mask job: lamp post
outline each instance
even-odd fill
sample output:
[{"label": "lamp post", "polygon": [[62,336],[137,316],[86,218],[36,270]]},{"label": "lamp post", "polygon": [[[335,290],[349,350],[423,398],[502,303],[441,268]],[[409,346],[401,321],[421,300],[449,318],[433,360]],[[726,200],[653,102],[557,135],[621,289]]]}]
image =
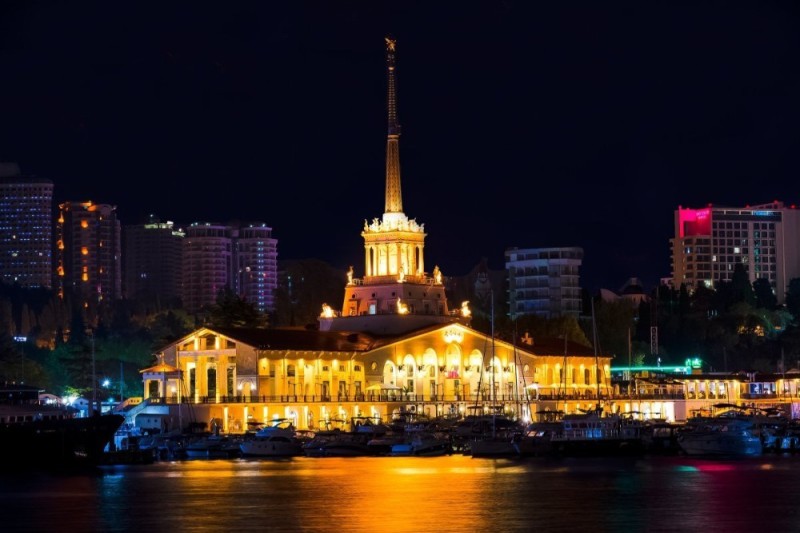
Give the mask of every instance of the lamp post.
[{"label": "lamp post", "polygon": [[20,383],[25,383],[25,359],[24,348],[23,344],[28,339],[24,336],[17,335],[13,337],[13,339],[19,349],[20,359],[20,368],[19,372],[18,379]]},{"label": "lamp post", "polygon": [[94,333],[92,328],[88,328],[87,332],[90,336],[91,347],[92,367],[92,408],[93,414],[99,415],[100,411],[97,404],[97,388],[96,367],[95,348],[95,344]]}]

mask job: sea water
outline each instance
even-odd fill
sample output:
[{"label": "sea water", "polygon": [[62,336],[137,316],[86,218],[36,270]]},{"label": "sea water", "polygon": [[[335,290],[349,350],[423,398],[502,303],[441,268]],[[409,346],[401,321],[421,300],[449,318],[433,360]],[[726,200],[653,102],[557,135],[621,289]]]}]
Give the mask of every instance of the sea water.
[{"label": "sea water", "polygon": [[737,460],[712,460],[681,457],[591,458],[473,459],[467,455],[436,457],[388,457],[198,460],[156,462],[152,465],[103,467],[89,473],[62,475],[39,473],[28,475],[0,475],[0,531],[30,531],[87,532],[92,531],[185,532],[275,531],[400,533],[411,532],[648,531],[800,531],[799,501],[800,455],[773,455]]}]

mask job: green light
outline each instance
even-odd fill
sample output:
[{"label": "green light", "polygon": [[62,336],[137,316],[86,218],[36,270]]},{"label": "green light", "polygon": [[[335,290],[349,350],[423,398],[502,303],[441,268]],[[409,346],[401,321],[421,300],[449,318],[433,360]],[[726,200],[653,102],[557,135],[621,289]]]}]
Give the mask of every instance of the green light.
[{"label": "green light", "polygon": [[611,367],[611,372],[626,372],[649,371],[661,372],[665,373],[669,372],[680,373],[689,373],[690,367],[687,359],[687,365],[683,366],[635,366]]}]

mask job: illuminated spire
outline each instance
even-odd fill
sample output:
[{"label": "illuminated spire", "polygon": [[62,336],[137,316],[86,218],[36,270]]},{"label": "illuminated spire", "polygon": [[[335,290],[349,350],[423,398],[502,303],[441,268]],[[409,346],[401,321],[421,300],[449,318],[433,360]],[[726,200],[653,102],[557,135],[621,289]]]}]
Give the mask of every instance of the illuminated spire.
[{"label": "illuminated spire", "polygon": [[396,41],[387,36],[385,40],[387,49],[387,75],[388,79],[387,94],[388,122],[388,130],[386,156],[386,180],[385,213],[403,213],[400,174],[399,147],[399,139],[401,128],[397,121],[395,77],[395,59]]}]

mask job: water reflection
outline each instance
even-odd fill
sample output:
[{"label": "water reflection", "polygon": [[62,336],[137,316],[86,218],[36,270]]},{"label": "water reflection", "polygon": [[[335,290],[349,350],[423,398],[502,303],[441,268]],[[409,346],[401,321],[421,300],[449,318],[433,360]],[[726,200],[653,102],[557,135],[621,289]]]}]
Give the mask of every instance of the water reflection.
[{"label": "water reflection", "polygon": [[289,461],[227,460],[168,462],[144,466],[106,468],[99,475],[62,477],[38,476],[0,477],[0,509],[7,518],[3,530],[140,531],[370,531],[570,531],[658,531],[771,529],[796,530],[800,524],[794,502],[795,479],[800,472],[800,457],[774,456],[738,461],[709,461],[683,458],[530,460],[526,461],[478,459],[458,455],[434,458],[300,458]]}]

